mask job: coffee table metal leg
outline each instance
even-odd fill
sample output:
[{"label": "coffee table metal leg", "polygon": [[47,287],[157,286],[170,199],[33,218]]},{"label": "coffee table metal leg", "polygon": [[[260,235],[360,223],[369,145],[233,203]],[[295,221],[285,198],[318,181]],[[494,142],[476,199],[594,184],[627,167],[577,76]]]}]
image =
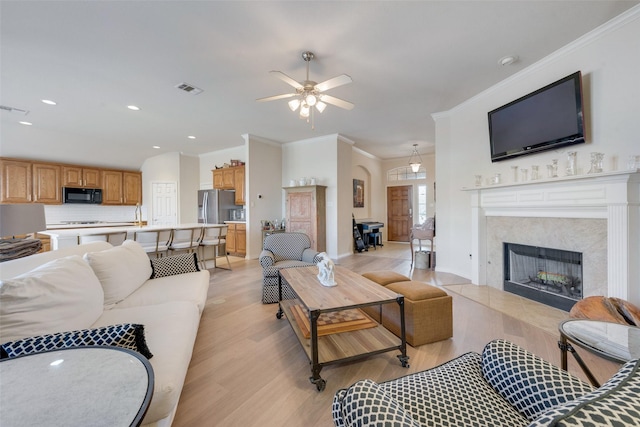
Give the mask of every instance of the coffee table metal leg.
[{"label": "coffee table metal leg", "polygon": [[282,304],[281,303],[283,298],[282,297],[282,277],[278,271],[278,282],[279,296],[279,300],[278,304],[279,308],[277,313],[276,315],[277,319],[281,319],[283,314]]},{"label": "coffee table metal leg", "polygon": [[408,360],[409,358],[406,354],[406,331],[404,311],[404,296],[399,295],[396,300],[399,306],[400,315],[401,323],[401,344],[400,348],[401,354],[397,356],[401,362],[402,366],[408,368],[409,366]]},{"label": "coffee table metal leg", "polygon": [[567,351],[571,352],[574,358],[577,362],[588,379],[591,384],[595,387],[599,388],[600,386],[599,382],[596,379],[579,354],[575,350],[571,344],[567,342],[567,340],[565,336],[561,334],[561,340],[557,342],[561,352],[561,365],[562,369],[567,370]]},{"label": "coffee table metal leg", "polygon": [[309,310],[309,317],[311,333],[311,339],[310,341],[312,357],[312,376],[309,378],[311,383],[315,384],[318,391],[323,391],[326,385],[326,381],[320,377],[320,372],[323,367],[319,364],[318,355],[318,335],[317,322],[320,315],[320,310]]}]

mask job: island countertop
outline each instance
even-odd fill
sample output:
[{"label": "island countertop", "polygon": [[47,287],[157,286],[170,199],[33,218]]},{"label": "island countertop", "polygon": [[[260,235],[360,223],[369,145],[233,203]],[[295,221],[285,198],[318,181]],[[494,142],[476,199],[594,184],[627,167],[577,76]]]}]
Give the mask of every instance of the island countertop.
[{"label": "island countertop", "polygon": [[78,236],[83,235],[88,235],[126,231],[128,239],[133,239],[133,236],[136,231],[148,231],[174,229],[181,229],[199,227],[205,227],[209,228],[216,227],[221,227],[225,224],[186,223],[172,226],[166,225],[149,225],[139,226],[131,225],[119,227],[108,226],[102,227],[57,229],[39,232],[39,234],[48,235],[51,239],[51,246],[52,250],[78,245]]}]

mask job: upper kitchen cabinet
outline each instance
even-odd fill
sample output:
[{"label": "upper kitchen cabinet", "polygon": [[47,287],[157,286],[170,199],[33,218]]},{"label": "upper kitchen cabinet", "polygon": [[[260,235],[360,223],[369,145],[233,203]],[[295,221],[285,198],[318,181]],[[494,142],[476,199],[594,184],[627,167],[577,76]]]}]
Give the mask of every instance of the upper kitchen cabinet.
[{"label": "upper kitchen cabinet", "polygon": [[29,203],[34,202],[48,204],[62,204],[61,192],[60,166],[55,164],[42,163],[9,159],[0,159],[2,179],[0,199],[0,203]]},{"label": "upper kitchen cabinet", "polygon": [[123,173],[120,171],[104,170],[101,172],[101,176],[103,195],[102,203],[106,205],[123,205]]},{"label": "upper kitchen cabinet", "polygon": [[213,170],[213,185],[214,189],[225,190],[235,190],[236,193],[235,198],[235,205],[245,205],[245,165],[241,166],[235,166],[218,169]]},{"label": "upper kitchen cabinet", "polygon": [[66,187],[100,188],[101,188],[101,173],[99,169],[91,168],[86,168],[78,166],[66,166],[62,166],[62,185]]},{"label": "upper kitchen cabinet", "polygon": [[58,164],[38,163],[33,163],[32,168],[33,200],[34,202],[47,204],[62,204],[61,185],[61,168]]},{"label": "upper kitchen cabinet", "polygon": [[0,203],[27,203],[32,202],[32,162],[7,159],[0,159],[0,163],[2,182],[0,193]]},{"label": "upper kitchen cabinet", "polygon": [[110,205],[135,205],[142,202],[142,177],[140,172],[121,171],[107,170],[103,170],[101,175],[103,194],[103,204]]},{"label": "upper kitchen cabinet", "polygon": [[123,205],[135,205],[138,203],[142,203],[142,176],[141,172],[129,172],[125,171],[123,174]]},{"label": "upper kitchen cabinet", "polygon": [[234,177],[235,199],[235,205],[245,205],[245,166],[241,166],[234,168]]}]

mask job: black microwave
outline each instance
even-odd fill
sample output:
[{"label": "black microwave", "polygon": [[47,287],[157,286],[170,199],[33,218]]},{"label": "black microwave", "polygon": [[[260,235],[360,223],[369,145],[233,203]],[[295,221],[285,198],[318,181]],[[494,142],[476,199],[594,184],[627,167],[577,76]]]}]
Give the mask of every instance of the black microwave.
[{"label": "black microwave", "polygon": [[100,189],[74,188],[70,187],[63,187],[63,203],[68,204],[102,204],[102,190]]}]

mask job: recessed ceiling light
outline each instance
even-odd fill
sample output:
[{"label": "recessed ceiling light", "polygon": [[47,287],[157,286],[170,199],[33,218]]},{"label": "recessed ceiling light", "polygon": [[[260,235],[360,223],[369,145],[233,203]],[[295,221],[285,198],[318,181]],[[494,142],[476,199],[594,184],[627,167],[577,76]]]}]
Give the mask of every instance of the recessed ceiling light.
[{"label": "recessed ceiling light", "polygon": [[23,121],[19,121],[19,123],[24,125],[31,126],[32,124],[31,122]]},{"label": "recessed ceiling light", "polygon": [[140,108],[134,105],[130,105],[126,107],[129,109],[135,111],[139,111],[140,109]]},{"label": "recessed ceiling light", "polygon": [[188,138],[191,139],[196,139],[196,137],[192,135],[189,135]]},{"label": "recessed ceiling light", "polygon": [[42,102],[49,105],[56,105],[58,104],[54,101],[46,99],[43,99]]},{"label": "recessed ceiling light", "polygon": [[155,149],[160,149],[160,146],[155,145],[153,146],[151,147]]},{"label": "recessed ceiling light", "polygon": [[499,64],[503,66],[505,66],[510,65],[514,63],[518,60],[518,56],[514,55],[510,55],[508,56],[503,57],[499,60]]}]

